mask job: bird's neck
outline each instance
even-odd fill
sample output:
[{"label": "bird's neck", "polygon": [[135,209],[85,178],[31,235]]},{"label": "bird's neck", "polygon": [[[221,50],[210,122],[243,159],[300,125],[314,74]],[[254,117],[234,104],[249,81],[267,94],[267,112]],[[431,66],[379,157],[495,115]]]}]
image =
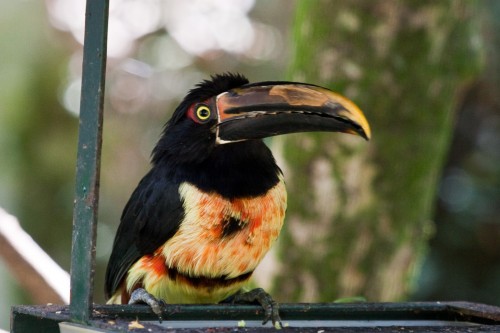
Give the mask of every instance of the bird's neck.
[{"label": "bird's neck", "polygon": [[240,142],[221,145],[215,147],[206,159],[198,163],[194,163],[178,164],[173,167],[175,175],[176,181],[182,182],[186,181],[194,185],[204,192],[213,192],[221,195],[229,199],[247,197],[253,197],[265,194],[268,190],[275,186],[279,181],[281,176],[281,171],[277,165],[271,152],[267,146],[260,140],[249,140]]}]

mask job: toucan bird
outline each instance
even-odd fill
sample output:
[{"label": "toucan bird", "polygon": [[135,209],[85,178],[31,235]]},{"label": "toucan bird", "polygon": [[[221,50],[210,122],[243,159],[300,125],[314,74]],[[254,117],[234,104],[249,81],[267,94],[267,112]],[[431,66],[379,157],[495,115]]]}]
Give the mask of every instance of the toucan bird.
[{"label": "toucan bird", "polygon": [[279,235],[285,216],[287,197],[283,176],[263,138],[287,133],[311,131],[326,131],[350,133],[369,139],[371,134],[367,120],[358,107],[348,99],[325,88],[309,84],[290,82],[269,82],[251,83],[240,74],[221,74],[202,82],[190,91],[174,112],[152,153],[152,168],[140,182],[123,210],[106,273],[105,290],[108,302],[117,304],[145,302],[161,317],[163,303],[217,303],[230,300],[237,302],[259,302],[265,309],[265,323],[270,319],[275,325],[280,324],[278,305],[263,289],[243,291],[253,272]]}]

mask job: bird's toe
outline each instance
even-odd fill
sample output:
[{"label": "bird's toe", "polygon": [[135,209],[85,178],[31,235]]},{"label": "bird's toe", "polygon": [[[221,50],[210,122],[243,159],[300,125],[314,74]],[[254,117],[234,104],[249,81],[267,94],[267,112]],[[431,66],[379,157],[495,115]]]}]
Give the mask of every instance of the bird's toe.
[{"label": "bird's toe", "polygon": [[264,319],[262,323],[264,325],[270,320],[271,320],[275,328],[282,328],[282,324],[281,319],[279,313],[279,305],[266,291],[261,288],[257,288],[250,291],[236,294],[232,299],[232,303],[252,303],[256,302],[260,304],[264,310]]},{"label": "bird's toe", "polygon": [[165,303],[163,300],[159,300],[142,288],[138,288],[132,292],[130,297],[129,304],[134,304],[143,303],[147,304],[158,317],[161,324],[163,318],[162,317],[162,313]]}]

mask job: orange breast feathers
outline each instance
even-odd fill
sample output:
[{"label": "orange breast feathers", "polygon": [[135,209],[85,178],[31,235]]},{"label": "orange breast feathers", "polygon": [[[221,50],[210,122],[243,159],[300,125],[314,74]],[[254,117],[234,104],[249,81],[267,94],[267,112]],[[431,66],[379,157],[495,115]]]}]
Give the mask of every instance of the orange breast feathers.
[{"label": "orange breast feathers", "polygon": [[[130,268],[126,283],[126,290],[130,293],[138,284],[157,297],[176,303],[217,302],[233,294],[242,287],[277,238],[283,225],[286,208],[286,190],[281,177],[279,182],[264,195],[251,198],[227,199],[213,193],[205,193],[189,183],[182,183],[179,189],[185,212],[185,216],[177,232],[161,247],[152,254],[143,257]],[[190,280],[187,284],[179,280],[181,275]]]},{"label": "orange breast feathers", "polygon": [[185,183],[180,186],[179,192],[184,202],[185,218],[176,234],[164,244],[162,253],[168,267],[175,267],[179,272],[192,276],[217,277],[224,276],[232,278],[254,270],[277,238],[283,225],[286,207],[286,189],[281,178],[277,185],[271,189],[263,196],[251,198],[243,198],[230,200],[213,193],[204,193],[192,185]]}]

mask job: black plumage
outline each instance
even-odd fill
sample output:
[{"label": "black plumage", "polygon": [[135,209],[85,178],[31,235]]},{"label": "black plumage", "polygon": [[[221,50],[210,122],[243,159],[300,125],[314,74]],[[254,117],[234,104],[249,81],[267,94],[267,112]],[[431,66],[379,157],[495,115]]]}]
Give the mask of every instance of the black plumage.
[{"label": "black plumage", "polygon": [[213,129],[214,121],[199,126],[186,117],[186,112],[190,106],[208,99],[221,93],[248,83],[247,79],[240,75],[227,74],[212,77],[212,81],[204,81],[191,90],[177,108],[165,127],[164,131],[152,154],[152,168],[140,182],[123,210],[121,222],[116,234],[105,278],[105,295],[109,299],[120,286],[132,264],[145,255],[152,253],[174,235],[183,219],[184,212],[178,189],[183,182],[187,182],[206,192],[213,192],[227,198],[250,197],[263,194],[277,183],[281,172],[276,164],[271,152],[261,140],[252,140],[216,146]]},{"label": "black plumage", "polygon": [[137,186],[123,211],[106,272],[105,291],[110,302],[146,302],[161,319],[162,307],[157,298],[170,302],[190,303],[197,302],[221,302],[229,297],[238,302],[259,302],[265,310],[265,322],[270,319],[276,324],[280,322],[278,306],[264,290],[258,288],[246,293],[240,291],[278,236],[284,221],[287,196],[282,174],[274,158],[262,139],[269,136],[306,131],[322,131],[343,132],[358,135],[366,139],[370,138],[370,128],[363,114],[356,105],[344,97],[319,86],[301,83],[274,81],[249,84],[246,78],[237,74],[222,74],[201,83],[190,91],[173,113],[152,153],[152,168]]}]

